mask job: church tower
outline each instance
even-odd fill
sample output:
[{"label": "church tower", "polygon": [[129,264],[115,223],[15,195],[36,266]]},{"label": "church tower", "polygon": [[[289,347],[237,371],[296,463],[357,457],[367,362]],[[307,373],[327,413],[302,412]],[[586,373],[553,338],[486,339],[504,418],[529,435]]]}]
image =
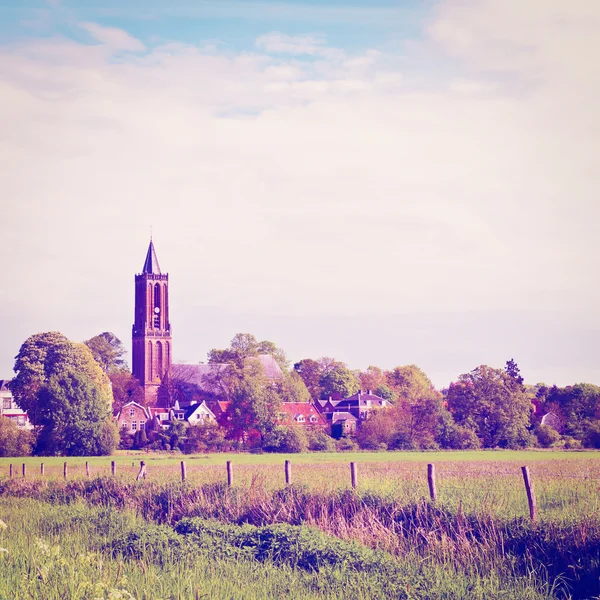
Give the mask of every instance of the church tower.
[{"label": "church tower", "polygon": [[165,376],[170,371],[172,356],[172,343],[169,319],[168,284],[168,274],[162,274],[159,265],[153,243],[151,238],[141,275],[135,275],[135,298],[134,321],[132,329],[132,371],[144,388],[146,401],[151,405],[156,403],[158,389]]}]

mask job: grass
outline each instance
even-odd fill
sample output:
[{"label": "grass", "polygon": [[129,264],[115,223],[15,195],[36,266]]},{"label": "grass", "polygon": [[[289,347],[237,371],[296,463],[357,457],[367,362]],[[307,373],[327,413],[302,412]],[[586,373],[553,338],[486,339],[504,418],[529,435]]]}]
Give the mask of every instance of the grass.
[{"label": "grass", "polygon": [[[229,526],[225,528],[208,521],[192,520],[178,531],[145,522],[130,511],[116,511],[75,502],[69,506],[51,505],[31,499],[0,498],[0,517],[8,526],[0,531],[0,559],[1,563],[0,598],[17,600],[32,598],[43,600],[105,598],[116,599],[246,599],[279,598],[283,599],[352,598],[358,600],[379,598],[418,599],[466,598],[479,599],[505,598],[531,600],[555,599],[557,589],[529,576],[512,573],[509,560],[488,573],[480,573],[477,567],[466,570],[423,558],[413,553],[406,554],[401,561],[359,545],[336,541],[307,527],[279,529],[277,543],[289,553],[270,551],[264,541],[274,539],[271,531]],[[321,549],[321,562],[317,570],[302,564],[297,554],[316,545]],[[289,533],[296,534],[291,544],[285,545]]]},{"label": "grass", "polygon": [[[235,598],[337,598],[348,597],[347,586],[351,586],[351,598],[568,598],[600,598],[600,453],[596,452],[497,452],[308,454],[302,455],[245,455],[177,456],[130,454],[117,456],[117,477],[110,477],[110,457],[0,459],[0,517],[20,533],[11,542],[21,555],[10,584],[0,584],[0,598],[78,597],[75,587],[62,595],[9,594],[23,577],[22,568],[31,574],[42,563],[33,544],[40,535],[52,548],[67,531],[68,544],[61,542],[61,554],[69,564],[92,552],[96,572],[123,572],[134,598]],[[365,572],[331,563],[317,575],[300,568],[301,559],[276,563],[267,551],[267,560],[238,552],[245,534],[262,539],[262,529],[284,525],[317,527],[326,536],[386,554],[381,564],[394,560],[393,578],[382,569]],[[100,511],[107,509],[120,524],[120,532],[151,526],[175,527],[186,518],[215,519],[222,525],[212,527],[188,554],[196,557],[190,564],[169,556],[157,563],[152,553],[136,557],[105,554],[118,532],[100,525]],[[540,523],[530,523],[520,465],[529,464],[538,500]],[[436,504],[429,502],[425,465],[430,461],[436,463],[438,498]],[[359,487],[350,490],[349,460],[358,461]],[[284,486],[283,460],[292,460],[293,486]],[[27,477],[22,479],[18,468],[12,481],[7,478],[9,465],[27,463]],[[227,488],[224,461],[234,461],[234,487]],[[148,480],[135,482],[140,458],[148,463]],[[255,527],[251,534],[229,530],[222,535],[224,524],[228,527]],[[187,461],[188,481],[180,482],[180,460]],[[60,576],[76,585],[81,573],[64,573]],[[92,511],[77,526],[76,511]],[[63,481],[62,466],[66,459],[69,465],[68,481]],[[336,543],[320,541],[329,554]],[[91,464],[91,478],[85,476],[85,460]],[[37,554],[25,555],[25,541]],[[39,463],[43,461],[47,472],[40,477]],[[111,597],[106,586],[101,595],[88,597]],[[93,585],[113,581],[92,579]],[[244,586],[231,585],[234,580],[244,581]],[[152,584],[163,595],[152,594]]]}]

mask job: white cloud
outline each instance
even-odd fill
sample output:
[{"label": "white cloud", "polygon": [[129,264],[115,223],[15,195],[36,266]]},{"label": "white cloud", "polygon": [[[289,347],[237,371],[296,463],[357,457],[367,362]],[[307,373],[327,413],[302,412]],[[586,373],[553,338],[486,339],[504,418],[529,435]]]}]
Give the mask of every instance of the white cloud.
[{"label": "white cloud", "polygon": [[123,50],[133,52],[137,52],[145,50],[145,45],[139,40],[121,29],[112,27],[105,27],[96,23],[88,22],[83,22],[78,25],[86,31],[96,40],[113,50]]},{"label": "white cloud", "polygon": [[315,34],[295,35],[288,35],[278,32],[271,32],[256,39],[256,47],[269,53],[280,54],[319,56],[330,58],[341,58],[345,54],[339,49],[333,48],[325,46],[325,40],[324,36]]}]

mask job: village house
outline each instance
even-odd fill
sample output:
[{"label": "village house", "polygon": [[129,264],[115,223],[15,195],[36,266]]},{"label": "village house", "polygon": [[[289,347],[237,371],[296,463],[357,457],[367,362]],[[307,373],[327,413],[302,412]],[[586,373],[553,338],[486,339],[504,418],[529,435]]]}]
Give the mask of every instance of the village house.
[{"label": "village house", "polygon": [[27,413],[20,408],[15,401],[8,385],[11,380],[0,380],[0,416],[2,416],[10,419],[16,424],[19,429],[29,430],[33,429],[33,426],[29,420]]},{"label": "village house", "polygon": [[361,422],[367,420],[374,410],[388,406],[388,401],[374,394],[369,390],[366,394],[360,391],[355,394],[340,400],[336,400],[331,398],[316,401],[315,405],[329,425],[330,431],[332,436],[338,438],[347,435],[353,435]]},{"label": "village house", "polygon": [[285,402],[281,404],[281,409],[283,420],[288,423],[298,424],[305,428],[313,428],[315,427],[328,428],[328,423],[311,402]]},{"label": "village house", "polygon": [[148,408],[145,407],[136,402],[132,401],[123,406],[121,410],[117,414],[116,419],[120,429],[125,432],[133,435],[138,431],[145,430],[152,418],[152,416]]}]

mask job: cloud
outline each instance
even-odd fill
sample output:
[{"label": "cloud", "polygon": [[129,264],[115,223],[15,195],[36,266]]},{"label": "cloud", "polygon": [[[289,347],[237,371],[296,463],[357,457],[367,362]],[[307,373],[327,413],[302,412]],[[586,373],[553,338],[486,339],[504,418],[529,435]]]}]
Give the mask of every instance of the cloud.
[{"label": "cloud", "polygon": [[272,32],[257,38],[255,43],[256,47],[269,53],[280,54],[319,56],[330,58],[340,58],[344,55],[341,50],[325,46],[325,40],[324,36],[315,34],[295,35],[288,35],[278,32]]},{"label": "cloud", "polygon": [[88,22],[83,22],[78,25],[86,31],[96,40],[107,46],[112,50],[122,50],[132,52],[137,52],[146,50],[145,46],[141,41],[130,35],[122,29],[102,26],[96,23]]},{"label": "cloud", "polygon": [[[304,321],[312,317],[409,314],[434,315],[480,311],[496,314],[523,311],[562,316],[579,327],[598,328],[600,248],[595,229],[600,213],[596,198],[600,177],[596,71],[588,61],[599,41],[587,23],[552,3],[509,3],[472,2],[467,13],[451,0],[442,2],[420,44],[402,57],[368,50],[358,53],[327,47],[326,37],[267,33],[250,53],[169,43],[114,62],[103,46],[82,44],[62,38],[42,39],[0,48],[0,108],[5,118],[0,148],[3,165],[0,187],[6,205],[0,225],[3,244],[0,267],[12,297],[0,296],[4,314],[21,315],[33,323],[69,323],[81,340],[107,328],[103,323],[123,319],[117,334],[127,340],[130,315],[122,316],[122,301],[130,302],[132,270],[140,269],[151,224],[162,266],[172,274],[172,301],[200,321],[210,306],[232,314],[293,315]],[[88,23],[87,31],[112,51],[144,49],[129,33]],[[205,350],[181,335],[181,356],[201,358]],[[576,49],[558,50],[551,38],[579,39]],[[545,16],[544,6],[554,7],[554,17]],[[478,343],[486,345],[485,332],[479,331]]]}]

